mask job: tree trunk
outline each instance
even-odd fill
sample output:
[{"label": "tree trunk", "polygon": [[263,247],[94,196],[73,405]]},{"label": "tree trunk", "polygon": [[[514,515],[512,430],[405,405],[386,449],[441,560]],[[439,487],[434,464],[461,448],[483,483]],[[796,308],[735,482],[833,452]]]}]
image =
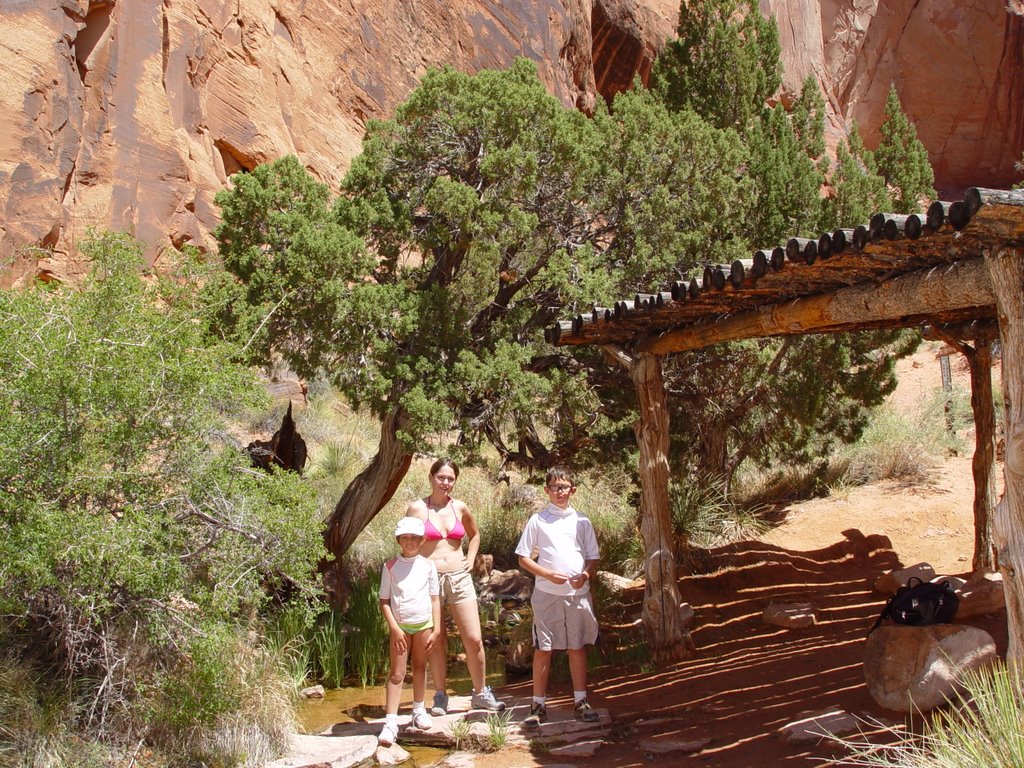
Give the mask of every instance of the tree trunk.
[{"label": "tree trunk", "polygon": [[971,401],[975,424],[976,446],[972,461],[972,470],[974,485],[974,515],[975,533],[972,569],[976,573],[982,570],[991,570],[995,565],[994,550],[992,538],[992,521],[996,504],[995,483],[995,457],[996,441],[991,369],[991,350],[988,340],[977,340],[973,349],[966,355],[969,363],[971,382]]},{"label": "tree trunk", "polygon": [[702,479],[707,478],[714,478],[716,482],[727,476],[729,472],[728,460],[728,426],[725,420],[713,419],[699,426],[699,464],[698,477]]},{"label": "tree trunk", "polygon": [[341,584],[340,569],[342,557],[362,531],[392,497],[408,471],[413,455],[403,447],[398,439],[397,432],[409,424],[409,416],[401,409],[396,409],[387,415],[381,425],[380,442],[377,453],[365,469],[350,482],[327,521],[324,536],[326,547],[335,560],[336,587]]},{"label": "tree trunk", "polygon": [[1024,248],[1008,247],[987,252],[985,258],[996,300],[1002,349],[1002,376],[1005,411],[1004,493],[996,509],[994,524],[994,537],[1007,607],[1008,641],[1007,662],[1020,662],[1024,657],[1024,538]]},{"label": "tree trunk", "polygon": [[634,427],[639,448],[639,471],[641,483],[641,533],[645,548],[645,574],[646,587],[642,613],[642,620],[655,660],[659,662],[685,658],[693,647],[688,631],[683,626],[677,582],[668,490],[669,484],[669,419],[660,356],[644,355],[634,361],[629,368],[637,393],[640,416]]}]

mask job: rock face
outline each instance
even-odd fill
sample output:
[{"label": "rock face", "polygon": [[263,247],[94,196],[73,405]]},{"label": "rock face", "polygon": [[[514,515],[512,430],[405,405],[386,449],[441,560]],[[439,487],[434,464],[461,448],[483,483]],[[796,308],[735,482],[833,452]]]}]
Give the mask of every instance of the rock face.
[{"label": "rock face", "polygon": [[1024,16],[1020,5],[994,0],[760,0],[761,12],[775,14],[779,25],[787,93],[797,94],[805,77],[813,74],[821,85],[830,110],[833,147],[851,120],[856,120],[868,147],[876,146],[890,84],[896,84],[904,112],[915,122],[919,137],[927,149],[936,175],[937,189],[948,197],[969,186],[1007,187],[1024,177],[1024,171],[1013,170],[1024,149]]},{"label": "rock face", "polygon": [[[415,3],[363,0],[342,4],[321,0],[165,0],[156,4],[121,0],[6,0],[0,11],[4,32],[0,47],[0,119],[0,266],[0,286],[43,270],[70,279],[82,270],[75,245],[89,227],[127,229],[149,245],[153,261],[169,245],[209,248],[218,213],[212,197],[233,172],[294,152],[318,178],[335,186],[357,152],[367,119],[387,117],[429,67],[448,64],[467,72],[506,66],[516,55],[532,58],[549,89],[565,104],[589,111],[599,96],[607,98],[649,72],[655,54],[675,29],[679,4],[673,0],[426,0]],[[807,73],[819,77],[828,100],[833,141],[855,117],[872,147],[890,81],[896,83],[936,167],[940,189],[971,185],[1008,186],[1024,145],[1022,20],[1001,0],[900,0],[888,3],[863,0],[762,0],[762,11],[776,14],[782,31],[787,93],[796,92]]]}]

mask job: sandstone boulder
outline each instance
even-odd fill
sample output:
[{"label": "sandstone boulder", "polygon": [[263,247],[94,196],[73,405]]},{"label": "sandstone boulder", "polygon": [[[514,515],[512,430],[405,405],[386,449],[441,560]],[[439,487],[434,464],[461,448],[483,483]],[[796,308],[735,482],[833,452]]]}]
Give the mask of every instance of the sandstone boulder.
[{"label": "sandstone boulder", "polygon": [[905,568],[892,571],[884,574],[877,579],[874,584],[875,590],[885,594],[894,594],[901,587],[906,586],[911,578],[916,578],[924,582],[932,581],[936,575],[933,567],[927,563],[918,563],[918,564]]},{"label": "sandstone boulder", "polygon": [[993,614],[1005,612],[1006,608],[1002,575],[998,573],[986,573],[976,579],[972,579],[957,592],[960,599],[957,615],[958,619],[987,614]]},{"label": "sandstone boulder", "polygon": [[483,603],[498,601],[510,603],[507,607],[514,607],[529,601],[533,586],[533,582],[531,578],[517,569],[512,569],[505,571],[493,571],[487,581],[481,584],[479,591],[479,600]]},{"label": "sandstone boulder", "polygon": [[997,659],[995,643],[992,637],[981,629],[960,625],[941,624],[922,627],[886,626],[876,629],[868,638],[865,650],[864,671],[868,689],[873,699],[883,708],[909,714],[929,711],[943,704],[957,693],[963,672],[990,664]]}]

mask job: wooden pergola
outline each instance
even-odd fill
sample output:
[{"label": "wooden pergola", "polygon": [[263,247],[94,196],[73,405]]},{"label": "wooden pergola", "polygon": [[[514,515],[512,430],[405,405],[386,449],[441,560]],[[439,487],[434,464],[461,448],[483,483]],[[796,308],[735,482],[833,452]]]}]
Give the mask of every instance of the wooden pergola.
[{"label": "wooden pergola", "polygon": [[[1008,660],[1024,656],[1024,190],[1003,191],[971,188],[960,202],[934,202],[923,215],[875,214],[868,224],[823,234],[817,239],[793,238],[783,247],[756,251],[751,258],[726,265],[708,264],[699,278],[667,284],[661,289],[563,320],[546,331],[548,341],[557,345],[599,345],[629,372],[637,392],[639,419],[635,426],[640,455],[641,497],[641,534],[644,540],[646,590],[642,620],[656,658],[664,660],[687,655],[690,642],[680,613],[669,509],[669,414],[662,370],[664,356],[727,341],[761,337],[888,328],[926,327],[969,357],[978,441],[974,461],[976,527],[992,518],[992,543],[1004,583],[1009,633]],[[1005,414],[1004,493],[993,514],[995,441],[988,342],[1001,339]],[[975,569],[992,562],[991,554],[984,551],[984,531],[976,531]]]}]

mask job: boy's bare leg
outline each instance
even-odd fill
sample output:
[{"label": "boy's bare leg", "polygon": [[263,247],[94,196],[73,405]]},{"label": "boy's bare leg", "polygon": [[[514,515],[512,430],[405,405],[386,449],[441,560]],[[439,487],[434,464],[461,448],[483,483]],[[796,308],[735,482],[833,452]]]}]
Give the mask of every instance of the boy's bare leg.
[{"label": "boy's bare leg", "polygon": [[585,691],[587,683],[587,657],[586,648],[567,650],[568,659],[571,679],[574,691]]},{"label": "boy's bare leg", "polygon": [[535,649],[533,657],[533,696],[540,697],[546,696],[547,689],[553,651],[546,651]]},{"label": "boy's bare leg", "polygon": [[485,656],[477,602],[470,600],[456,604],[449,605],[465,650],[468,670],[472,681],[474,691],[482,691],[486,685],[485,670]]},{"label": "boy's bare leg", "polygon": [[404,681],[408,655],[408,650],[402,652],[396,651],[392,644],[390,657],[391,665],[389,676],[386,685],[386,714],[397,715],[401,698],[402,688]]},{"label": "boy's bare leg", "polygon": [[413,635],[411,639],[413,702],[424,702],[427,657],[426,644],[427,639],[430,634],[428,630],[421,630]]}]

